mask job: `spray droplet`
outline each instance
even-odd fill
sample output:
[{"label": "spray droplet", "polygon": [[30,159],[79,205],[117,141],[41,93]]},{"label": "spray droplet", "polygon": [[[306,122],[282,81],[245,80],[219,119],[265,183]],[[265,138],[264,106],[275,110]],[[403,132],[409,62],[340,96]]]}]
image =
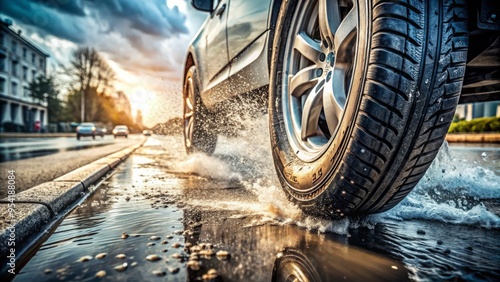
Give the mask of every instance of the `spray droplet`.
[{"label": "spray droplet", "polygon": [[482,157],[484,161],[486,161],[488,156],[487,155],[484,151],[481,155],[481,157]]}]

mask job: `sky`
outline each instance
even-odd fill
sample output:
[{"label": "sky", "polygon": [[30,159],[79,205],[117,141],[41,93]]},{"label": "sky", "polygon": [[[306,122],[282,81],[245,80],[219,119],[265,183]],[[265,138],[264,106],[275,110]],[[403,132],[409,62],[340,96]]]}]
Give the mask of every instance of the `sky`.
[{"label": "sky", "polygon": [[91,47],[100,52],[114,70],[117,78],[115,88],[124,92],[129,96],[134,114],[140,109],[143,113],[143,123],[147,126],[152,126],[159,122],[165,122],[170,118],[182,115],[182,72],[187,46],[202,24],[208,14],[194,10],[186,0],[4,0],[0,0],[0,18],[10,18],[14,22],[13,29],[22,29],[22,35],[30,40],[43,50],[50,54],[48,62],[48,74],[61,63],[67,63],[70,51],[79,46]]}]

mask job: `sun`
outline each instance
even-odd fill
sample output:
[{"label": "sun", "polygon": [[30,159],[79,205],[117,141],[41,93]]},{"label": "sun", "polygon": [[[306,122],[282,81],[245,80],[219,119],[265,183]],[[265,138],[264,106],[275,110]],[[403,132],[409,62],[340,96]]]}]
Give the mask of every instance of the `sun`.
[{"label": "sun", "polygon": [[151,107],[151,101],[152,103],[151,95],[147,90],[139,88],[137,88],[132,90],[132,92],[128,95],[130,102],[132,110],[132,115],[133,113],[134,117],[139,109],[141,111],[143,115],[148,113]]}]

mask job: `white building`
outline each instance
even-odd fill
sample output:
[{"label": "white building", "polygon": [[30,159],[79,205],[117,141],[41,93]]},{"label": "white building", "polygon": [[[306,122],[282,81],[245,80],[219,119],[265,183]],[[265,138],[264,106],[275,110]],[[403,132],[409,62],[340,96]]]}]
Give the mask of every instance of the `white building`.
[{"label": "white building", "polygon": [[30,97],[28,88],[30,83],[37,77],[41,75],[46,76],[46,61],[49,55],[34,45],[21,35],[21,31],[15,31],[11,29],[11,23],[8,19],[4,21],[0,20],[0,132],[33,132],[37,128],[36,124],[43,128],[48,124],[48,118],[47,105],[42,103],[36,102]]},{"label": "white building", "polygon": [[481,102],[473,103],[458,105],[456,113],[460,119],[464,119],[468,121],[476,118],[489,117],[500,117],[500,101],[493,101],[489,102]]}]

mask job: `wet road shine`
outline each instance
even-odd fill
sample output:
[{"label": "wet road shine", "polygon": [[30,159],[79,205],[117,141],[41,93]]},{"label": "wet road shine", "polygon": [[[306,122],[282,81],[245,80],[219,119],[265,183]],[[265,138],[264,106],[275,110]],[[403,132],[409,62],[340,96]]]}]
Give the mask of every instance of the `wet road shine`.
[{"label": "wet road shine", "polygon": [[[411,196],[389,212],[364,218],[352,218],[330,221],[307,216],[287,201],[277,185],[267,152],[267,143],[253,145],[245,143],[245,138],[224,139],[213,157],[198,155],[188,157],[184,155],[181,136],[168,137],[152,137],[133,155],[84,203],[71,213],[16,276],[13,281],[291,281],[336,281],[340,280],[363,281],[447,280],[498,281],[500,277],[500,219],[498,215],[499,177],[495,172],[472,163],[470,168],[452,158],[446,147]],[[489,150],[490,162],[499,152]]]}]

